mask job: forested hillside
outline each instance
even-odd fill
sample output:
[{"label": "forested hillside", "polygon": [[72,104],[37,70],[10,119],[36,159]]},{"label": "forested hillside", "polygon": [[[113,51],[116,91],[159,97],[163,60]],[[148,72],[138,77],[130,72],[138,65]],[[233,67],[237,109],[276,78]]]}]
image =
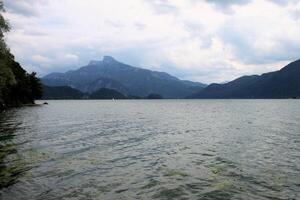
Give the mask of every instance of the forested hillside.
[{"label": "forested hillside", "polygon": [[0,11],[1,9],[0,18],[0,111],[8,107],[20,105],[30,103],[34,103],[34,100],[42,96],[42,88],[40,82],[35,73],[28,74],[14,59],[14,57],[11,53],[5,42],[4,37],[4,33],[9,31],[10,27],[8,23],[4,18],[2,14],[4,11],[3,2],[0,2]]},{"label": "forested hillside", "polygon": [[232,98],[239,99],[273,99],[296,98],[300,98],[300,60],[297,60],[284,67],[280,70],[263,74],[261,75],[244,76],[229,82],[225,84],[212,84],[195,94],[188,98],[211,99],[228,99]]}]

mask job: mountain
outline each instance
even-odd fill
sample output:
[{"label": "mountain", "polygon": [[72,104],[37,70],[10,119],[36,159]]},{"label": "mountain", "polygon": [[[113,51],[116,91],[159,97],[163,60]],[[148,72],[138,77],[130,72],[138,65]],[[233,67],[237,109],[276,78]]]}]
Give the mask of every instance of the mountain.
[{"label": "mountain", "polygon": [[126,88],[119,82],[112,79],[106,78],[100,78],[93,82],[92,82],[84,87],[83,86],[82,91],[88,92],[91,93],[96,91],[100,88],[109,88],[114,89],[123,93],[127,93],[127,88]]},{"label": "mountain", "polygon": [[164,72],[160,72],[134,67],[120,62],[109,56],[104,56],[103,61],[91,61],[88,65],[76,70],[69,71],[65,73],[53,73],[45,76],[42,79],[43,84],[51,86],[69,86],[71,87],[87,93],[91,93],[101,88],[115,89],[127,95],[142,96],[146,96],[152,93],[159,94],[167,98],[182,98],[195,92],[206,86],[204,84],[188,81],[184,81],[179,79]]},{"label": "mountain", "polygon": [[102,88],[98,90],[90,95],[90,99],[126,99],[127,97],[121,93],[117,91],[112,89]]},{"label": "mountain", "polygon": [[296,61],[291,63],[286,66],[278,71],[267,73],[260,75],[244,76],[232,81],[225,84],[212,84],[208,86],[200,91],[188,97],[191,98],[215,98],[219,99],[224,98],[276,98],[300,98],[300,60]]}]

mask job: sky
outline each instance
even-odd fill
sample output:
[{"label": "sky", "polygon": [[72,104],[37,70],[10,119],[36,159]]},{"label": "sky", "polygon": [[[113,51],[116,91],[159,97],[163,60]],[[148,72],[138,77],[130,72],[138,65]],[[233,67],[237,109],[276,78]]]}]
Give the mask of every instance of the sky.
[{"label": "sky", "polygon": [[12,27],[11,31],[6,34],[6,40],[17,61],[29,72],[36,71],[40,77],[52,72],[63,72],[84,66],[91,60],[101,60],[104,55],[110,55],[121,62],[135,66],[158,71],[164,71],[183,79],[208,83],[229,81],[243,75],[259,74],[280,69],[290,62],[300,58],[300,0],[125,0],[3,0],[6,11],[3,15],[8,19]]}]

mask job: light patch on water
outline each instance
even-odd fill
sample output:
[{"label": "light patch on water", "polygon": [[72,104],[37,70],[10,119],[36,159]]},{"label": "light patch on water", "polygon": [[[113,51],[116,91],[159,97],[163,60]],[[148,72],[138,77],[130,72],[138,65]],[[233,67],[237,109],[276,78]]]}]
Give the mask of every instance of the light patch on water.
[{"label": "light patch on water", "polygon": [[166,170],[165,175],[165,176],[174,177],[184,177],[188,176],[188,174],[182,170],[170,169],[171,170]]},{"label": "light patch on water", "polygon": [[233,186],[233,182],[232,182],[228,180],[223,180],[225,181],[215,184],[214,187],[218,190],[227,190],[232,188]]}]

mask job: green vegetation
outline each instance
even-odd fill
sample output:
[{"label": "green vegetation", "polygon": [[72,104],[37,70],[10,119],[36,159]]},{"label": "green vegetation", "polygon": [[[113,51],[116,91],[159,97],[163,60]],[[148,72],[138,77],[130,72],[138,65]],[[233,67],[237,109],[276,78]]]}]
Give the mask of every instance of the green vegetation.
[{"label": "green vegetation", "polygon": [[29,103],[34,103],[34,100],[42,96],[42,87],[39,80],[34,72],[29,74],[14,60],[14,56],[10,52],[10,51],[5,42],[4,37],[4,33],[10,30],[10,27],[8,23],[4,18],[2,14],[5,11],[3,6],[3,2],[0,0],[0,110],[4,109],[11,106],[16,106]]}]

